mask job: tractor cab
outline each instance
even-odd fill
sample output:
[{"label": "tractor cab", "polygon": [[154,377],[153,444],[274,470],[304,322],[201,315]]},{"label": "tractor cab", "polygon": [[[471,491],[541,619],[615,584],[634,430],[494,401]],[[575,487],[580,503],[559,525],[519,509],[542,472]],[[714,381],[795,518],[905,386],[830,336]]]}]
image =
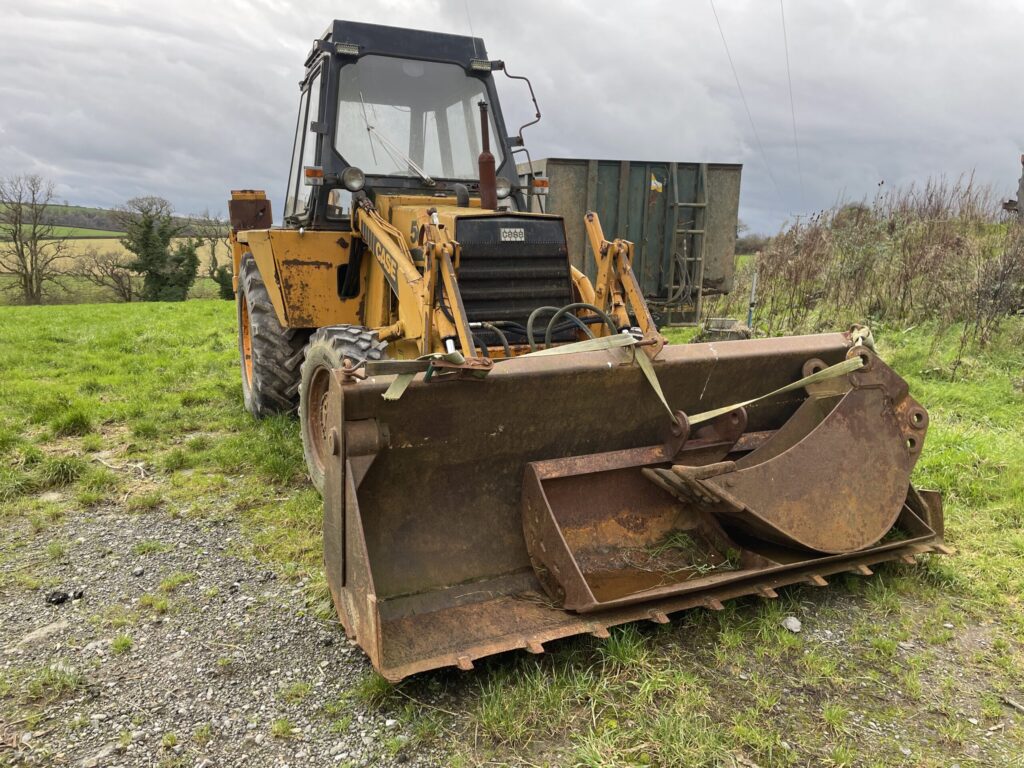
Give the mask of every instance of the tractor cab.
[{"label": "tractor cab", "polygon": [[379,193],[459,198],[479,194],[478,160],[483,142],[481,113],[485,115],[496,171],[499,208],[522,211],[526,206],[519,191],[513,152],[522,151],[522,138],[507,135],[492,72],[505,69],[502,61],[488,61],[483,41],[478,38],[335,20],[310,50],[303,79],[284,210],[285,226],[321,229],[349,229],[352,194],[365,190],[371,200]]}]

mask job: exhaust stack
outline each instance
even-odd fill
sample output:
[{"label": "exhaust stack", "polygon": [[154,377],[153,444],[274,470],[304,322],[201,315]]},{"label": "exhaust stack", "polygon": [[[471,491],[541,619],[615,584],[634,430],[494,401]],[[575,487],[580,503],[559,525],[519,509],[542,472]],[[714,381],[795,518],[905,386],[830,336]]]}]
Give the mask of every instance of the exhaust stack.
[{"label": "exhaust stack", "polygon": [[490,151],[489,140],[488,104],[484,101],[480,101],[478,105],[480,110],[481,124],[481,143],[482,149],[478,160],[480,184],[481,205],[483,209],[493,210],[497,209],[496,170],[494,156]]}]

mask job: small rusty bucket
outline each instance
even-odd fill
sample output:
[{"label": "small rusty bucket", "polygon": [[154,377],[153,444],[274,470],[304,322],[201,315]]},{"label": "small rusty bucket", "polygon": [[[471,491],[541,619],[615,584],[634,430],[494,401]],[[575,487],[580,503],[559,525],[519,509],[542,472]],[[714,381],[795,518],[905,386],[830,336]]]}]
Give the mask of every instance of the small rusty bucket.
[{"label": "small rusty bucket", "polygon": [[561,607],[577,611],[590,611],[705,588],[741,573],[768,567],[773,563],[735,542],[711,514],[695,505],[685,504],[644,476],[643,469],[670,466],[654,449],[590,455],[585,463],[575,459],[535,462],[528,465],[523,493],[524,531],[534,568],[548,595]]},{"label": "small rusty bucket", "polygon": [[[867,349],[851,350],[865,360],[863,367],[837,380],[811,385],[806,399],[782,427],[753,451],[742,453],[734,441],[699,439],[686,442],[675,457],[660,456],[659,447],[529,463],[524,483],[524,532],[533,565],[548,594],[562,607],[580,612],[700,590],[725,582],[739,580],[801,558],[857,552],[877,543],[891,531],[906,501],[910,475],[924,442],[928,414],[908,395],[905,383]],[[821,360],[809,360],[804,369],[807,374],[826,366]],[[713,431],[718,438],[727,438],[727,426]],[[746,423],[746,416],[732,414],[734,422]]]}]

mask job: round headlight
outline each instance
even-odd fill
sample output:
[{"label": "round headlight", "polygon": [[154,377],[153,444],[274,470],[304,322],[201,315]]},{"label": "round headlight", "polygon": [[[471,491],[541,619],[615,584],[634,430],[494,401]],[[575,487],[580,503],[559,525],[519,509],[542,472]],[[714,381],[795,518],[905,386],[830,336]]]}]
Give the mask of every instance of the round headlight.
[{"label": "round headlight", "polygon": [[512,193],[512,186],[510,181],[504,177],[498,177],[496,181],[496,194],[497,198],[502,199],[506,198]]},{"label": "round headlight", "polygon": [[341,179],[342,183],[346,189],[352,192],[356,192],[362,189],[365,183],[365,175],[362,170],[354,166],[349,166],[341,175]]}]

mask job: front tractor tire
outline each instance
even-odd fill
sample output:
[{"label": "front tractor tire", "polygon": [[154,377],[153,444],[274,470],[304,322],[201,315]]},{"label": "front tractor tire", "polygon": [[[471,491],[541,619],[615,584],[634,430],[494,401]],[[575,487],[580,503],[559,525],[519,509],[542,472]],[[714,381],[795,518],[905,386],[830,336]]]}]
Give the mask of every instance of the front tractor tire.
[{"label": "front tractor tire", "polygon": [[297,405],[301,363],[308,330],[284,328],[279,322],[264,281],[252,255],[248,253],[242,257],[239,273],[239,287],[236,301],[242,385],[245,408],[256,418],[263,418],[273,414],[294,412]]},{"label": "front tractor tire", "polygon": [[321,328],[313,333],[308,342],[302,364],[299,388],[299,410],[304,453],[311,481],[318,491],[323,493],[326,460],[329,453],[329,438],[330,426],[327,422],[328,395],[331,370],[344,367],[346,360],[357,361],[385,359],[386,343],[378,340],[376,333],[362,327],[349,325],[335,325]]}]

